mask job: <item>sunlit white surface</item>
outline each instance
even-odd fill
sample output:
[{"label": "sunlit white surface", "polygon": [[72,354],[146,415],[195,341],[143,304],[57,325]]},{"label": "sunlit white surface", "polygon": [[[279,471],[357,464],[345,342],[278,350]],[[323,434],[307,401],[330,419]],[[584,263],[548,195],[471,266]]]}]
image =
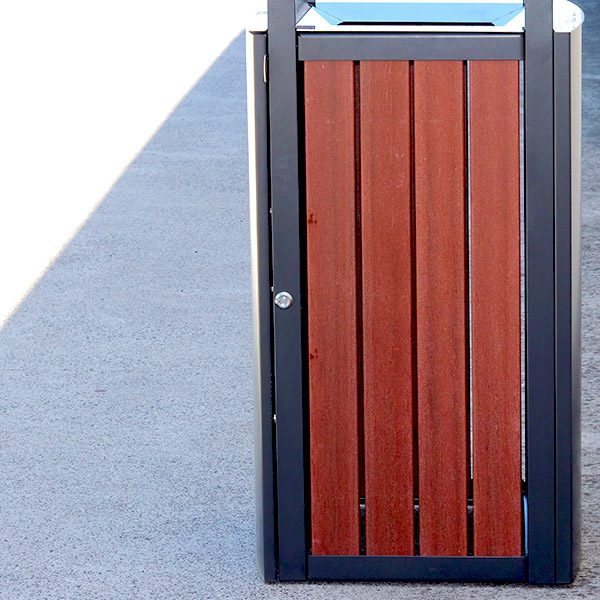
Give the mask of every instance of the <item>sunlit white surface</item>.
[{"label": "sunlit white surface", "polygon": [[554,29],[556,32],[569,33],[573,31],[583,24],[584,20],[584,13],[577,5],[567,0],[554,0]]},{"label": "sunlit white surface", "polygon": [[101,201],[115,181],[182,98],[246,24],[250,4],[243,0],[221,0],[217,2],[136,0],[71,1],[65,0],[4,3],[0,15],[0,266],[0,325],[4,322]]}]

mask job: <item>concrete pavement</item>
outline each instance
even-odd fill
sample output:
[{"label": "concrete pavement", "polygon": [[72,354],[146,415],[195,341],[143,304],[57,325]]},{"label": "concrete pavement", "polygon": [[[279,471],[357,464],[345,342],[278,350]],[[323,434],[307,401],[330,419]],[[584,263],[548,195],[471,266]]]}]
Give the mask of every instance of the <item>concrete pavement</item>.
[{"label": "concrete pavement", "polygon": [[0,332],[0,598],[95,599],[346,599],[563,598],[600,596],[600,409],[597,402],[600,353],[600,107],[600,7],[592,0],[581,0],[588,17],[585,39],[584,226],[584,461],[584,563],[575,586],[549,589],[518,586],[330,584],[263,585],[254,567],[253,454],[244,56],[243,38],[239,37],[188,95],[131,166]]}]

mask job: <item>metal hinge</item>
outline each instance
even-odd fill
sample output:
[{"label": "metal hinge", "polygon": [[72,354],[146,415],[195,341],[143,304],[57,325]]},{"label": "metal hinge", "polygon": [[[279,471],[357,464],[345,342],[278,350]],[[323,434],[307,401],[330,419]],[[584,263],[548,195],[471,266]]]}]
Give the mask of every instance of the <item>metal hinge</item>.
[{"label": "metal hinge", "polygon": [[263,57],[263,77],[264,83],[268,83],[268,56],[265,54]]}]

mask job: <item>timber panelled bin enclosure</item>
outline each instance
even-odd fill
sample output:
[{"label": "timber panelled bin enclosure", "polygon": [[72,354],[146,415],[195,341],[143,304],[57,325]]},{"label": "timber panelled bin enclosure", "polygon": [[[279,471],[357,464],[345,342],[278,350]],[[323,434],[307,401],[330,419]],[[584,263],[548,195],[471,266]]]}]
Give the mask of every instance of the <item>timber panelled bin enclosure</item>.
[{"label": "timber panelled bin enclosure", "polygon": [[320,580],[422,580],[566,583],[575,578],[579,543],[580,272],[580,148],[581,10],[564,0],[484,2],[314,2],[269,0],[268,23],[248,30],[248,54],[257,417],[258,564],[265,581]]}]

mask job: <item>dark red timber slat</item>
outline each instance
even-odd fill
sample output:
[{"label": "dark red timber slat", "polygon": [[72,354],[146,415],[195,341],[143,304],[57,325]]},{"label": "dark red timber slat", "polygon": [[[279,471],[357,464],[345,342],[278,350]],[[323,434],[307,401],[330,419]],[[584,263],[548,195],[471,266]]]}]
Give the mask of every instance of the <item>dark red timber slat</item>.
[{"label": "dark red timber slat", "polygon": [[351,61],[305,62],[307,249],[310,442],[312,535],[312,553],[316,555],[359,555],[360,534],[359,517],[359,487],[357,335],[355,123],[354,65]]},{"label": "dark red timber slat", "polygon": [[467,554],[468,424],[467,330],[466,151],[465,82],[464,63],[454,61],[417,61],[414,65],[414,116],[417,326],[419,483],[419,507],[420,554],[425,555],[463,556]]},{"label": "dark red timber slat", "polygon": [[360,86],[361,192],[364,386],[365,477],[366,491],[366,553],[370,555],[414,555],[413,423],[412,330],[411,210],[410,65],[405,61],[379,62],[365,61],[360,64]]},{"label": "dark red timber slat", "polygon": [[515,61],[479,61],[470,63],[471,185],[472,353],[474,505],[474,554],[490,556],[516,556],[522,554],[521,476],[520,259],[520,134],[519,111],[519,63]]}]

